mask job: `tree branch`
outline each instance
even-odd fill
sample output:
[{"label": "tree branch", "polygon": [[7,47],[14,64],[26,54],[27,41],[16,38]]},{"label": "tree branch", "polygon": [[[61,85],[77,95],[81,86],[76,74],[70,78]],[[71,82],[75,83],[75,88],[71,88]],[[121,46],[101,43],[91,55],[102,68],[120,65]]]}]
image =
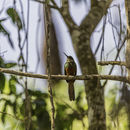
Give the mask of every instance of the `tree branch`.
[{"label": "tree branch", "polygon": [[85,17],[80,26],[82,29],[82,27],[86,27],[86,29],[90,32],[88,34],[91,36],[92,33],[100,21],[102,19],[103,15],[107,13],[107,9],[108,9],[113,0],[109,0],[105,1],[106,0],[102,0],[97,2],[99,3],[94,6],[93,5],[88,15]]},{"label": "tree branch", "polygon": [[49,6],[51,8],[59,10],[60,8],[57,6],[49,4],[47,2],[39,0],[30,0],[36,2],[43,4],[47,4],[47,6]]},{"label": "tree branch", "polygon": [[[70,14],[69,9],[69,0],[62,0],[62,8],[61,8],[59,13],[61,14],[64,20],[67,25],[70,32],[74,30],[73,29],[77,28],[77,26],[74,22]],[[55,0],[51,0],[53,1]]]},{"label": "tree branch", "polygon": [[98,65],[104,66],[105,65],[115,65],[126,66],[126,63],[125,62],[117,61],[100,61],[99,60]]},{"label": "tree branch", "polygon": [[47,2],[39,0],[32,0],[32,1],[41,3],[42,4],[47,4],[48,7],[55,9],[60,13],[65,22],[69,28],[68,27],[69,31],[71,31],[76,28],[77,28],[77,26],[74,22],[69,12],[69,5],[68,0],[63,0],[62,3],[62,7],[61,8],[59,7],[58,6],[54,0],[51,0],[51,1],[53,5],[47,3]]},{"label": "tree branch", "polygon": [[[123,40],[121,45],[118,49],[118,51],[114,60],[115,62],[119,56],[120,52],[124,45],[126,40],[126,36],[124,39],[125,40]],[[112,75],[111,74],[114,68],[114,66],[112,66],[111,70],[110,70],[108,75]],[[104,87],[107,83],[107,80],[106,80],[103,85]]]},{"label": "tree branch", "polygon": [[[105,80],[105,79],[109,80],[120,81],[125,82],[130,84],[130,77],[119,76],[113,75],[114,76],[110,75],[100,75],[93,74],[89,75],[82,75],[74,76],[58,75],[51,75],[51,79],[64,80],[73,80],[71,79],[79,80],[92,80],[96,78],[100,79],[101,80]],[[26,73],[18,71],[6,69],[7,68],[0,68],[0,72],[1,72],[14,75],[27,77],[36,78],[44,79],[48,79],[48,75],[35,74],[31,73]]]},{"label": "tree branch", "polygon": [[[67,0],[63,0],[62,3],[62,7],[58,9],[58,10],[65,22],[69,28],[68,27],[69,31],[71,31],[76,28],[77,28],[77,26],[74,22],[70,14],[69,9],[69,1]],[[53,5],[58,7],[55,1],[53,0],[50,1],[54,4]]]}]

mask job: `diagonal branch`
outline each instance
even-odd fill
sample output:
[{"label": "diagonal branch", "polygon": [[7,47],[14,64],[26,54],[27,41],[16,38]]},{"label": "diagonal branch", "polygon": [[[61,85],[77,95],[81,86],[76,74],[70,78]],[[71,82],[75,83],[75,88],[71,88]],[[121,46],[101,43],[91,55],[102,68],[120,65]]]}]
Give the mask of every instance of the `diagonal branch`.
[{"label": "diagonal branch", "polygon": [[36,2],[43,4],[47,4],[48,7],[59,10],[60,8],[56,5],[52,5],[44,1],[38,0],[30,0]]},{"label": "diagonal branch", "polygon": [[[60,13],[62,16],[64,20],[67,25],[70,32],[74,29],[78,27],[77,26],[74,22],[70,14],[69,9],[69,1],[67,0],[62,0],[62,7],[60,11]],[[51,0],[53,1],[55,0]]]},{"label": "diagonal branch", "polygon": [[[125,36],[124,40],[123,40],[121,45],[119,49],[118,47],[118,51],[114,60],[115,61],[116,61],[120,54],[120,52],[124,45],[126,40],[126,38]],[[110,76],[114,68],[114,66],[112,66],[110,72],[109,70],[109,74]],[[104,87],[107,83],[107,80],[106,80],[103,85]]]},{"label": "diagonal branch", "polygon": [[[68,0],[63,0],[62,3],[62,7],[58,9],[59,12],[67,25],[70,32],[74,31],[73,30],[73,29],[77,29],[77,26],[74,22],[70,14],[69,9],[69,4]],[[58,7],[55,1],[53,0],[50,1],[52,2],[54,6]]]},{"label": "diagonal branch", "polygon": [[58,7],[58,6],[54,0],[51,0],[52,4],[52,5],[44,1],[38,0],[32,0],[32,1],[41,3],[42,4],[47,4],[47,6],[53,9],[56,9],[61,15],[65,22],[69,28],[69,31],[71,31],[76,28],[77,28],[77,26],[74,22],[70,14],[69,9],[69,4],[68,0],[63,0],[62,3],[62,7]]},{"label": "diagonal branch", "polygon": [[94,6],[93,5],[89,13],[82,22],[80,26],[81,27],[85,26],[86,28],[89,32],[88,34],[91,36],[92,33],[102,18],[104,14],[105,15],[107,13],[107,9],[108,9],[113,0],[109,0],[105,1],[106,0],[102,0],[99,2]]},{"label": "diagonal branch", "polygon": [[[62,0],[62,7],[61,8],[59,8],[59,10],[58,10],[60,14],[61,14],[66,24],[67,24],[71,32],[71,29],[75,28],[76,27],[76,24],[74,22],[70,14],[70,12],[69,12],[69,3],[68,0]],[[52,3],[53,3],[53,5],[58,7],[56,3],[54,0],[51,0]],[[70,28],[72,28],[70,29]]]}]

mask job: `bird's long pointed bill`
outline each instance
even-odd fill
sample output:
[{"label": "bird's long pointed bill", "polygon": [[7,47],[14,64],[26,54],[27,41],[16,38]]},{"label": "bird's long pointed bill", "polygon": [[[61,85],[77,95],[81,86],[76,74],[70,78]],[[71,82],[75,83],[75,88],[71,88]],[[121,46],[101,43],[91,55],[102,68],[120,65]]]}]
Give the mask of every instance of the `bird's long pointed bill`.
[{"label": "bird's long pointed bill", "polygon": [[68,54],[67,56],[65,52],[64,54],[67,58],[68,56]]}]

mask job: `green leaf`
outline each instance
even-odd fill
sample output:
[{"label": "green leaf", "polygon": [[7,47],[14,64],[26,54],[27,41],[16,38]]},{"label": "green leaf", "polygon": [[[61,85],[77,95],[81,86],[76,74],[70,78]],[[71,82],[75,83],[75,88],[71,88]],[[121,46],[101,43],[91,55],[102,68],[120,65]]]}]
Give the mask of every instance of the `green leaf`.
[{"label": "green leaf", "polygon": [[9,106],[13,106],[13,104],[10,100],[6,100],[6,104]]},{"label": "green leaf", "polygon": [[39,98],[37,99],[32,103],[38,104],[36,105],[40,106],[46,106],[46,103],[43,99]]},{"label": "green leaf", "polygon": [[0,19],[0,22],[6,21],[8,19],[6,18],[2,18],[4,19]]},{"label": "green leaf", "polygon": [[2,73],[0,73],[0,91],[3,91],[5,84],[5,75]]},{"label": "green leaf", "polygon": [[21,30],[22,28],[22,23],[19,15],[17,11],[13,8],[9,8],[7,11],[7,13],[10,17],[13,23],[17,25],[18,29]]},{"label": "green leaf", "polygon": [[10,85],[10,89],[12,93],[16,94],[16,86],[14,85]]},{"label": "green leaf", "polygon": [[16,110],[17,112],[16,105],[17,107],[16,101],[15,99],[15,102],[13,104],[13,111],[16,116]]},{"label": "green leaf", "polygon": [[6,63],[5,66],[5,68],[9,68],[13,67],[17,65],[16,63]]},{"label": "green leaf", "polygon": [[5,103],[4,106],[2,113],[3,112],[1,119],[4,125],[5,121],[6,114],[3,113],[6,112],[7,103]]},{"label": "green leaf", "polygon": [[5,121],[5,115],[7,114],[2,114],[2,118],[1,118],[4,125]]},{"label": "green leaf", "polygon": [[20,111],[23,116],[25,113],[25,102],[23,100],[23,103],[20,108]]},{"label": "green leaf", "polygon": [[18,61],[22,61],[20,60],[24,61],[24,58],[21,54],[18,59]]},{"label": "green leaf", "polygon": [[[37,123],[39,127],[40,128],[44,128],[46,130],[50,130],[50,121],[49,114],[46,108],[46,104],[47,105],[44,99],[43,97],[43,99],[38,97],[33,103],[32,101],[32,116],[36,116],[37,118]],[[33,107],[34,106],[36,107]]]},{"label": "green leaf", "polygon": [[46,3],[49,4],[50,2],[50,0],[47,0]]},{"label": "green leaf", "polygon": [[0,67],[5,67],[4,61],[2,57],[0,57]]},{"label": "green leaf", "polygon": [[9,85],[11,93],[17,94],[16,93],[16,82],[17,82],[15,77],[13,76],[12,75],[9,81]]},{"label": "green leaf", "polygon": [[11,47],[14,49],[13,43],[11,39],[10,34],[8,32],[0,22],[0,33],[2,33],[8,37],[8,41],[9,41]]}]

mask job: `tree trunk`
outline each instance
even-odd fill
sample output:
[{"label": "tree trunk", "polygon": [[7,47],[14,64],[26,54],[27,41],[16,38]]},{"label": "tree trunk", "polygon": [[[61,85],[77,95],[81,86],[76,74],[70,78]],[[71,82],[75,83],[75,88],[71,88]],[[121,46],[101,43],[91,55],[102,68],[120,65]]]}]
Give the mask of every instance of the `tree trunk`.
[{"label": "tree trunk", "polygon": [[[61,74],[61,63],[59,54],[58,45],[58,41],[57,41],[55,29],[52,21],[51,20],[50,31],[50,71],[51,75],[56,75]],[[46,40],[44,43],[43,54],[43,58],[45,65],[47,65],[46,63],[47,59],[46,61],[47,57],[47,51],[46,42],[45,44]],[[57,80],[53,80],[53,83],[56,83],[60,80],[55,81]]]},{"label": "tree trunk", "polygon": [[[60,12],[64,20],[64,21],[68,27],[69,31],[71,35],[74,46],[75,49],[78,57],[81,68],[83,74],[98,74],[97,68],[96,65],[96,61],[94,56],[90,47],[90,39],[91,35],[98,24],[102,18],[104,14],[106,14],[108,8],[112,1],[113,0],[100,0],[102,1],[96,0],[91,0],[91,9],[89,13],[85,18],[81,24],[82,25],[78,26],[74,23],[69,11],[69,7],[68,0],[63,0],[62,3],[62,7],[59,12]],[[95,80],[84,81],[85,83],[85,88],[87,97],[88,107],[88,114],[89,126],[89,130],[106,130],[106,117],[104,101],[104,90],[101,86],[100,81],[97,79],[93,79]]]},{"label": "tree trunk", "polygon": [[[88,106],[88,114],[89,126],[89,130],[105,130],[106,128],[106,117],[105,113],[104,96],[104,90],[101,86],[100,81],[97,79],[93,79],[95,80],[84,81],[85,85],[86,94]],[[77,37],[75,32],[72,35],[73,40],[75,36],[79,39],[78,42],[77,42],[74,44],[79,61],[83,75],[90,74],[98,74],[95,58],[90,47],[90,35],[86,34],[86,31],[84,31],[85,27],[83,25],[83,28],[80,28],[79,32],[79,36]]]},{"label": "tree trunk", "polygon": [[128,76],[130,76],[130,1],[128,0],[126,0],[125,3],[126,12],[127,24],[127,39],[126,52],[126,62],[127,68]]},{"label": "tree trunk", "polygon": [[[107,11],[107,9],[112,1],[113,0],[110,0],[106,2],[105,1],[97,2],[96,4],[92,3],[92,7],[91,10],[87,16],[82,22],[79,28],[70,31],[72,38],[73,43],[78,57],[82,72],[84,75],[87,74],[98,74],[97,68],[96,65],[96,61],[94,56],[90,47],[90,38],[92,33],[103,16]],[[101,85],[99,80],[97,79],[93,79],[95,80],[85,81],[84,80],[85,86],[86,94],[88,105],[88,114],[89,126],[89,130],[105,130],[106,128],[106,117],[104,101],[104,89]]]},{"label": "tree trunk", "polygon": [[[127,25],[127,37],[126,52],[126,62],[127,68],[128,76],[130,76],[130,1],[129,0],[125,0],[125,7],[126,11]],[[130,129],[130,102],[127,102],[127,107],[128,115],[127,113],[128,119],[128,126]]]}]

